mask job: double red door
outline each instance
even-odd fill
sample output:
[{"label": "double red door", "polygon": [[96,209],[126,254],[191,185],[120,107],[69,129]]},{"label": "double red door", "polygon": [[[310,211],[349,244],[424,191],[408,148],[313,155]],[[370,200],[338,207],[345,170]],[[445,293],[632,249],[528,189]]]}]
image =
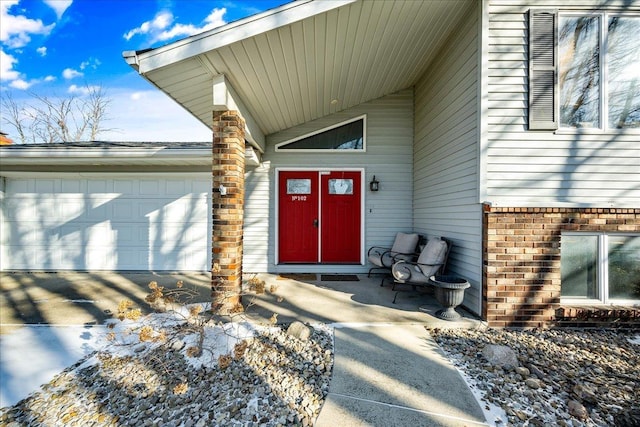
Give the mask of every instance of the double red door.
[{"label": "double red door", "polygon": [[361,262],[361,171],[279,171],[278,176],[278,242],[280,263],[306,263],[353,264]]}]

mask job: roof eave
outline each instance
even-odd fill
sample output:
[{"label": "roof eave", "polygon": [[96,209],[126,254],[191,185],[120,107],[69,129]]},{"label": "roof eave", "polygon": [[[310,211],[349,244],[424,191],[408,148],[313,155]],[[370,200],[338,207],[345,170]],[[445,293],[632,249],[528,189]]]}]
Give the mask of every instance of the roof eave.
[{"label": "roof eave", "polygon": [[180,164],[186,161],[210,161],[211,151],[207,149],[188,149],[184,148],[178,149],[155,148],[115,149],[96,148],[92,149],[50,149],[39,147],[37,148],[22,148],[18,149],[0,148],[0,156],[3,166],[14,165],[41,164],[75,164],[79,165],[92,164],[97,161],[112,164],[124,162],[130,163],[133,158],[148,162],[159,161]]},{"label": "roof eave", "polygon": [[138,72],[143,75],[148,72],[198,55],[254,36],[340,7],[359,0],[338,0],[328,1],[306,0],[298,0],[268,11],[189,37],[177,41],[158,48],[141,51],[123,51],[123,56],[127,63]]}]

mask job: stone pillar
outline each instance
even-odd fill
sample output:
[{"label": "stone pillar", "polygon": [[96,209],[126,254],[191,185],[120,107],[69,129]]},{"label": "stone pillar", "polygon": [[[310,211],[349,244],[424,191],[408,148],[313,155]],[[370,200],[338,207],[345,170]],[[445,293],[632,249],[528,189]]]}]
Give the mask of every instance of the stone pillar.
[{"label": "stone pillar", "polygon": [[[244,120],[237,111],[213,111],[212,187],[212,223],[213,227],[212,246],[212,288],[213,310],[222,315],[242,311],[241,298],[243,242],[244,192],[245,158]],[[220,190],[221,184],[225,190]]]}]

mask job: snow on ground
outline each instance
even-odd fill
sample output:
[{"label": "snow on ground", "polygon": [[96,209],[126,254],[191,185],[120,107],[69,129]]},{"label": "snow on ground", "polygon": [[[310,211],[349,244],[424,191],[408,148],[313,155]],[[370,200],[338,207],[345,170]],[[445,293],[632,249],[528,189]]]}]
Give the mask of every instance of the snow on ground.
[{"label": "snow on ground", "polygon": [[57,374],[80,359],[101,347],[101,337],[104,337],[106,328],[102,326],[49,326],[29,325],[15,330],[8,334],[0,336],[0,408],[13,405],[39,388],[43,384],[48,382]]},{"label": "snow on ground", "polygon": [[[151,325],[156,332],[185,322],[192,317],[189,312],[190,305],[175,311],[164,313],[156,313],[137,320],[109,321],[105,326],[64,326],[30,325],[19,328],[8,334],[0,336],[0,407],[11,406],[49,382],[54,376],[94,351],[104,350],[116,356],[127,356],[140,352],[143,347],[145,352],[160,344],[151,342],[140,343],[139,333],[143,325]],[[254,336],[256,328],[250,324],[244,323],[229,323],[222,326],[208,326],[201,328],[204,336],[203,348],[217,350],[203,353],[201,357],[186,357],[185,359],[195,368],[217,364],[218,356],[230,353],[239,341]],[[183,353],[197,345],[200,338],[197,327],[178,340]],[[97,362],[95,358],[86,361],[85,365]],[[208,309],[207,305],[202,305],[202,311]],[[171,342],[175,342],[175,337],[171,337]]]}]

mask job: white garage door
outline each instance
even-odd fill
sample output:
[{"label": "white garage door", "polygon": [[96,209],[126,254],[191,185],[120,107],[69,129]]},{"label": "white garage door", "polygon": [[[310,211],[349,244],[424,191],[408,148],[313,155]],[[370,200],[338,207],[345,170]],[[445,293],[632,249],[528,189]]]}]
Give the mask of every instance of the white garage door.
[{"label": "white garage door", "polygon": [[105,177],[62,179],[34,178],[7,178],[4,185],[1,232],[0,270],[100,270],[206,271],[210,269],[211,212],[210,203],[211,179],[205,174],[196,177],[173,177],[159,176],[135,178]]}]

